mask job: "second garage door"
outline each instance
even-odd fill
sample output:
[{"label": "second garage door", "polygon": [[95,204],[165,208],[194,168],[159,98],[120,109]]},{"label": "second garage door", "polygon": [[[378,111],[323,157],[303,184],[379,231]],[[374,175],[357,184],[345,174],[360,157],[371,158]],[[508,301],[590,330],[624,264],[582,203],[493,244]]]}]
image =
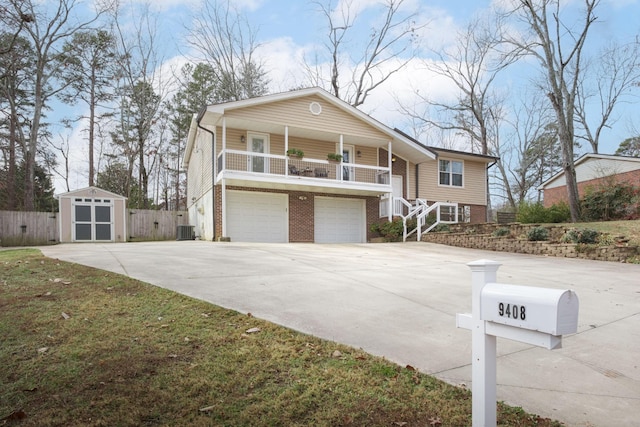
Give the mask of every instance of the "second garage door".
[{"label": "second garage door", "polygon": [[226,195],[227,213],[227,232],[232,241],[239,242],[257,242],[280,243],[288,242],[288,198],[286,194],[233,191],[229,190]]},{"label": "second garage door", "polygon": [[365,210],[365,200],[354,199],[323,197],[315,197],[314,219],[315,223],[314,232],[314,239],[316,243],[364,243],[366,240],[365,223],[366,225]]}]

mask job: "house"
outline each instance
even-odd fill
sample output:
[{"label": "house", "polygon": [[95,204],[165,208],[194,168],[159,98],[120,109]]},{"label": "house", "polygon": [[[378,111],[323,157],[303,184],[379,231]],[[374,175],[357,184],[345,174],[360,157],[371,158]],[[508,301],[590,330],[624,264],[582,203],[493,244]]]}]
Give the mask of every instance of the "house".
[{"label": "house", "polygon": [[59,220],[60,242],[127,242],[127,218],[126,197],[95,187],[88,187],[56,195],[59,200]]},{"label": "house", "polygon": [[[418,219],[419,229],[405,231],[423,233],[427,227],[424,221],[429,213],[444,221],[484,222],[486,217],[487,167],[496,158],[427,147],[400,132],[389,128],[320,88],[309,88],[209,106],[202,110],[192,121],[184,156],[184,164],[187,171],[187,202],[190,222],[199,238],[209,240],[229,238],[233,241],[260,242],[311,242],[322,243],[367,242],[373,235],[370,230],[371,224],[395,218]],[[338,161],[330,161],[327,154],[338,154]]]},{"label": "house", "polygon": [[[614,183],[627,183],[633,185],[640,186],[640,158],[614,155],[588,153],[575,160],[576,179],[580,198],[584,195],[587,188]],[[538,187],[538,191],[543,191],[544,197],[544,206],[549,207],[560,202],[568,202],[565,174],[563,170],[550,178]]]}]

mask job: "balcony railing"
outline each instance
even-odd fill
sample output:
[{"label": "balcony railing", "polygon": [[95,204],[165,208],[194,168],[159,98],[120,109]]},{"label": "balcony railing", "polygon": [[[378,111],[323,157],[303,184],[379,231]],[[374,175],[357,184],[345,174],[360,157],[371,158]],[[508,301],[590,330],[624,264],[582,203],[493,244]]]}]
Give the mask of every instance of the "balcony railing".
[{"label": "balcony railing", "polygon": [[301,159],[293,158],[283,155],[264,154],[235,150],[225,150],[218,155],[217,162],[217,168],[218,174],[231,171],[246,174],[254,174],[256,178],[268,176],[283,177],[294,179],[304,179],[349,182],[364,184],[376,184],[390,186],[390,168],[349,163],[336,163],[326,160],[309,158],[305,157]]}]

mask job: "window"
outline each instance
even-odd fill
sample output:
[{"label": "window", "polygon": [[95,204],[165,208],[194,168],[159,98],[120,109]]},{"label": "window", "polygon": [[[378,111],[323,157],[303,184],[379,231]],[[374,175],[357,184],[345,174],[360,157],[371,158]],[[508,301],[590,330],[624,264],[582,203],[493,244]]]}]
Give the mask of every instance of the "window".
[{"label": "window", "polygon": [[463,161],[443,160],[439,160],[439,184],[446,186],[463,187]]}]

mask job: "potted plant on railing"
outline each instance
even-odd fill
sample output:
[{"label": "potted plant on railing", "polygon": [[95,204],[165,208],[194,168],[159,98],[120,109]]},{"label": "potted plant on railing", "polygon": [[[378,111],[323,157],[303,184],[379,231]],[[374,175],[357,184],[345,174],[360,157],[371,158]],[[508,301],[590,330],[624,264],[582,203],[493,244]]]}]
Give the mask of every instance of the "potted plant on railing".
[{"label": "potted plant on railing", "polygon": [[288,157],[301,159],[304,157],[304,153],[302,150],[294,148],[289,148],[286,153]]},{"label": "potted plant on railing", "polygon": [[330,162],[337,163],[341,162],[343,157],[341,154],[337,153],[328,153],[327,156],[327,160]]}]

